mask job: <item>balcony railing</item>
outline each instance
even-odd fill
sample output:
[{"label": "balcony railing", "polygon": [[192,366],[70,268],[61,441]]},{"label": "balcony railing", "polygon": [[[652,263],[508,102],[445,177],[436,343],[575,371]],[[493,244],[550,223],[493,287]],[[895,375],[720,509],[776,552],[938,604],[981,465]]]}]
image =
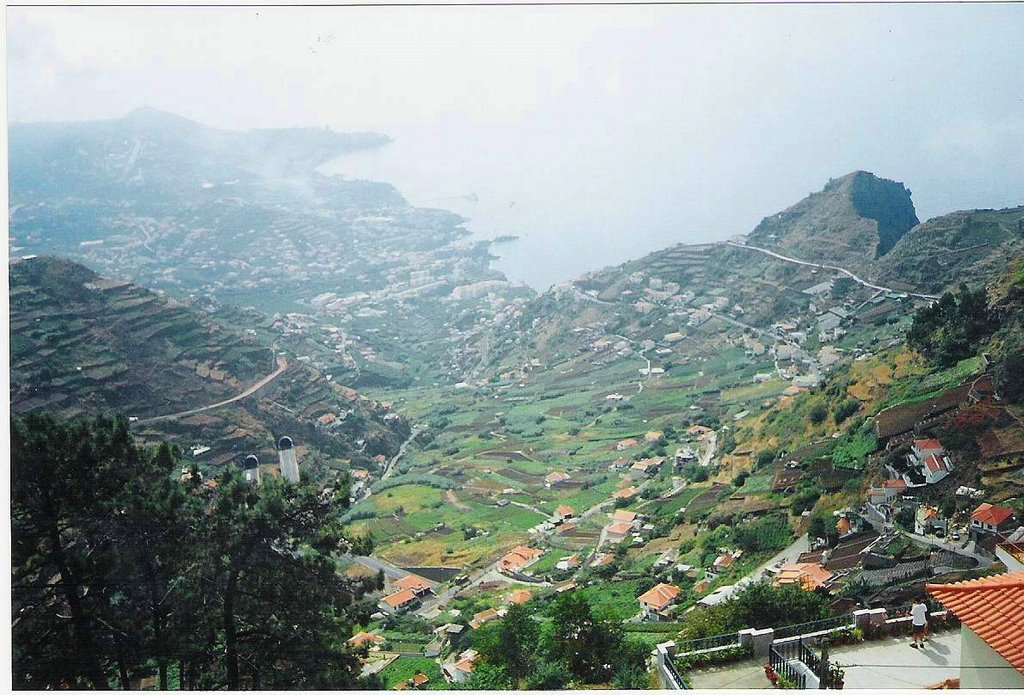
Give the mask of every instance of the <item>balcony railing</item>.
[{"label": "balcony railing", "polygon": [[799,669],[793,664],[791,659],[784,654],[773,644],[769,649],[769,663],[777,674],[793,684],[799,689],[806,689],[806,675],[803,670]]},{"label": "balcony railing", "polygon": [[740,643],[738,633],[734,632],[726,634],[684,641],[677,643],[677,655],[680,656],[719,648],[739,646]]},{"label": "balcony railing", "polygon": [[854,626],[855,620],[852,615],[841,615],[819,620],[787,626],[774,630],[774,640],[782,640],[800,635],[808,635],[820,632],[849,628]]}]

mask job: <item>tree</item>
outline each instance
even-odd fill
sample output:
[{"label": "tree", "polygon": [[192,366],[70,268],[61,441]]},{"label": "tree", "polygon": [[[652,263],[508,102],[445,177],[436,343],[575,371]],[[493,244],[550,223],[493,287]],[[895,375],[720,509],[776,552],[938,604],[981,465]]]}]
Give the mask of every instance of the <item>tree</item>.
[{"label": "tree", "polygon": [[809,410],[809,418],[812,424],[819,425],[826,421],[828,414],[828,409],[822,404],[816,404]]},{"label": "tree", "polygon": [[934,303],[917,311],[906,337],[909,346],[940,366],[948,367],[975,354],[978,349],[999,327],[999,318],[988,307],[987,293],[983,287],[971,291],[966,284],[961,284],[955,292],[946,292]]},{"label": "tree", "polygon": [[572,677],[582,683],[592,684],[608,682],[614,674],[617,654],[622,642],[621,626],[613,622],[601,620],[594,616],[591,606],[581,592],[566,592],[556,599],[552,611],[553,627],[547,647],[548,659],[561,663]]},{"label": "tree", "polygon": [[161,688],[167,688],[169,666],[176,661],[182,687],[205,689],[252,687],[344,688],[358,685],[358,659],[342,644],[354,621],[364,624],[372,608],[361,595],[376,588],[378,577],[349,581],[338,574],[333,555],[350,547],[341,532],[340,516],[348,501],[347,489],[325,498],[318,486],[267,479],[257,491],[230,469],[210,487],[178,478],[179,452],[164,444],[154,451],[136,446],[124,421],[105,418],[64,424],[40,415],[12,424],[12,596],[14,611],[14,682],[19,688],[107,688],[114,682],[126,689],[135,678],[157,672]]},{"label": "tree", "polygon": [[480,628],[474,638],[474,646],[485,662],[503,667],[506,673],[516,682],[525,677],[534,669],[539,638],[539,628],[526,607],[521,605],[512,605],[502,620]]}]

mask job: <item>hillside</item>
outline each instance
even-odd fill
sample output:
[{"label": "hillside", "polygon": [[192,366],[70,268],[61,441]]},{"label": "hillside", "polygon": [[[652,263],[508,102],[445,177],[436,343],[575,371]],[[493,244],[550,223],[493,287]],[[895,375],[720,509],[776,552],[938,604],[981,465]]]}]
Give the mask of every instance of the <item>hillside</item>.
[{"label": "hillside", "polygon": [[[311,473],[324,474],[328,469],[345,470],[356,464],[377,473],[410,430],[407,423],[388,409],[300,364],[282,370],[271,349],[257,339],[257,329],[247,328],[244,316],[229,324],[131,283],[105,278],[78,264],[54,258],[34,258],[10,266],[11,306],[11,403],[16,416],[36,411],[67,418],[111,412],[138,419],[137,432],[146,441],[167,439],[184,447],[206,444],[210,448],[196,463],[217,468],[248,453],[257,453],[265,463],[276,460],[272,442],[286,432],[300,445]],[[255,395],[205,412],[201,408],[231,399],[275,374]],[[328,428],[317,425],[326,415],[336,418]]]},{"label": "hillside", "polygon": [[961,211],[938,217],[919,225],[905,235],[886,256],[879,259],[873,269],[878,277],[892,278],[924,292],[940,292],[959,279],[980,283],[992,281],[1006,268],[1006,258],[1020,254],[1024,246],[1024,206],[1002,210],[983,210]]},{"label": "hillside", "polygon": [[80,265],[53,258],[36,258],[13,265],[10,270],[12,408],[17,414],[39,409],[66,415],[111,410],[142,417],[183,410],[197,403],[213,402],[228,397],[275,369],[272,351],[255,341],[216,323],[178,303],[126,282],[104,278]]},{"label": "hillside", "polygon": [[140,197],[148,195],[163,196],[210,182],[236,181],[243,184],[259,176],[281,177],[303,173],[343,153],[384,144],[390,139],[375,133],[336,133],[327,129],[306,128],[253,130],[243,132],[227,131],[208,127],[180,116],[143,107],[119,119],[104,121],[12,125],[10,135],[11,199],[27,194],[37,197],[92,196]]},{"label": "hillside", "polygon": [[868,261],[887,254],[903,236],[918,223],[910,192],[901,183],[879,178],[867,172],[858,171],[828,182],[822,191],[814,193],[790,208],[764,219],[749,235],[748,240],[752,245],[765,247],[806,260],[830,263],[853,269],[861,267]]}]

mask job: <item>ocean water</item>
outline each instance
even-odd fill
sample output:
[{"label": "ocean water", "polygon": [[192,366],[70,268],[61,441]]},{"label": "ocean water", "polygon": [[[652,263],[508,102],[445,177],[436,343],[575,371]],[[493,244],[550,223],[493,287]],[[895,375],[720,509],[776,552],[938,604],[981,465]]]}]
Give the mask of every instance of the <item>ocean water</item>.
[{"label": "ocean water", "polygon": [[395,141],[383,147],[342,156],[320,168],[324,173],[391,183],[412,205],[448,209],[468,219],[466,227],[478,240],[512,234],[517,240],[492,246],[492,253],[501,257],[492,265],[514,281],[523,281],[541,293],[553,284],[570,281],[589,271],[621,263],[674,244],[726,238],[732,231],[705,229],[703,233],[692,231],[686,224],[688,206],[697,203],[696,194],[688,195],[664,161],[665,142],[656,138],[612,137],[580,128],[526,125],[513,128],[476,125],[469,127],[425,127],[385,130]]}]

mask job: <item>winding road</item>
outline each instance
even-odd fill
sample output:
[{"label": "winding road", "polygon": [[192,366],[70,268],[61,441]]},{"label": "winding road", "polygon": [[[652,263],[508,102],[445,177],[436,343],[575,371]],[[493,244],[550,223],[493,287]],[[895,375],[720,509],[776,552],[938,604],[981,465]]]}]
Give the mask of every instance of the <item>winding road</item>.
[{"label": "winding road", "polygon": [[145,424],[159,421],[170,420],[186,417],[226,406],[252,395],[277,378],[289,367],[285,357],[277,357],[278,370],[265,377],[234,397],[212,404],[198,408],[171,414],[158,416],[139,420],[137,424]]},{"label": "winding road", "polygon": [[[790,263],[822,269],[829,269],[842,273],[859,284],[871,289],[886,292],[895,292],[893,288],[886,287],[869,283],[847,269],[838,266],[806,261],[786,256],[764,248],[725,240],[724,244],[737,248],[752,250]],[[909,292],[909,296],[936,301],[940,296]]]}]

